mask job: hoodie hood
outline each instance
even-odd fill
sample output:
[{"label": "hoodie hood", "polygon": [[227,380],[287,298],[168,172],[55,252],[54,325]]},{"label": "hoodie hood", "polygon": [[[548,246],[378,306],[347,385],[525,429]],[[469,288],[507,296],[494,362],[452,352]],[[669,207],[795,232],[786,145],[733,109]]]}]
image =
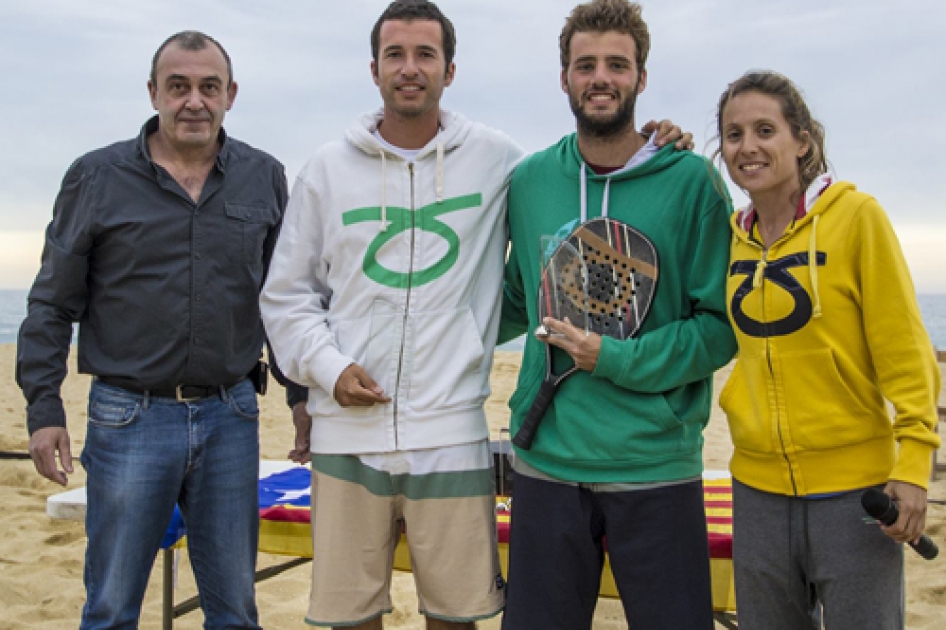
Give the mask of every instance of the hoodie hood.
[{"label": "hoodie hood", "polygon": [[[684,151],[676,151],[673,145],[667,145],[658,150],[655,154],[643,163],[628,169],[623,169],[604,175],[596,175],[586,166],[588,179],[602,181],[608,179],[616,182],[641,177],[667,169],[681,160],[686,159],[690,152]],[[582,165],[586,163],[578,148],[577,134],[573,133],[563,138],[555,148],[555,156],[565,176],[580,181]]]},{"label": "hoodie hood", "polygon": [[[460,114],[441,109],[439,117],[440,123],[440,130],[436,136],[421,149],[415,159],[419,160],[436,151],[438,146],[442,146],[444,151],[449,151],[461,145],[469,135],[473,123]],[[384,150],[390,158],[401,159],[385,149],[373,135],[378,130],[383,117],[383,109],[379,109],[373,112],[366,113],[353,120],[346,133],[346,140],[360,150],[371,155],[377,155]]]},{"label": "hoodie hood", "polygon": [[596,174],[586,163],[578,148],[577,134],[572,134],[559,141],[555,155],[566,177],[579,180],[579,192],[580,222],[584,223],[588,218],[588,181],[603,182],[604,188],[600,211],[595,214],[606,218],[609,214],[610,189],[612,181],[618,182],[646,176],[668,168],[682,159],[687,152],[678,151],[670,144],[644,157],[642,163],[637,159],[642,151],[654,151],[654,146],[647,146],[653,142],[653,135],[648,141],[631,159],[624,168],[605,174]]},{"label": "hoodie hood", "polygon": [[[392,152],[380,142],[374,135],[378,130],[383,117],[383,109],[379,109],[374,112],[367,113],[354,120],[346,134],[346,138],[353,146],[369,155],[379,155],[381,167],[379,173],[381,184],[381,197],[380,201],[381,212],[380,231],[385,232],[390,224],[387,218],[387,160],[392,159],[403,161],[402,157]],[[460,114],[441,109],[439,116],[440,128],[436,136],[427,143],[415,156],[414,161],[419,161],[436,152],[435,197],[438,204],[444,201],[444,157],[445,153],[459,147],[469,134],[473,124]]]},{"label": "hoodie hood", "polygon": [[[813,211],[815,206],[819,200],[835,182],[836,178],[833,173],[828,172],[818,176],[809,185],[803,198],[799,200],[795,217],[795,222],[800,221]],[[745,233],[750,233],[757,217],[757,212],[751,204],[737,210],[733,216],[734,228],[741,228]]]}]

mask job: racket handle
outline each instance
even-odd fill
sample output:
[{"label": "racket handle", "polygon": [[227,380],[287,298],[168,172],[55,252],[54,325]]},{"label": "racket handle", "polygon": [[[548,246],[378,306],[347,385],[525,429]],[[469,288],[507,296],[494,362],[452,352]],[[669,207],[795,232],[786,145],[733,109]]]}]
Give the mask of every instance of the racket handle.
[{"label": "racket handle", "polygon": [[522,425],[513,439],[513,444],[518,447],[524,450],[529,450],[534,440],[541,422],[555,394],[555,383],[544,380],[532,404]]}]

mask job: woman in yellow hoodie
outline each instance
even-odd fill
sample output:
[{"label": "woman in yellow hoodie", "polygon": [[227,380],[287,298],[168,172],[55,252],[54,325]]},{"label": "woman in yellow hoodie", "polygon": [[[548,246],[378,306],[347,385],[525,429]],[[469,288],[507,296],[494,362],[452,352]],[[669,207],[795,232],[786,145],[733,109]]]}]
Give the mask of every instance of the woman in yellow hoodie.
[{"label": "woman in yellow hoodie", "polygon": [[[719,400],[728,417],[735,448],[731,468],[734,479],[734,560],[740,628],[773,630],[811,628],[817,601],[828,628],[900,629],[904,626],[902,542],[916,540],[924,529],[931,453],[938,446],[936,401],[940,388],[938,367],[917,306],[913,285],[894,231],[878,201],[830,174],[824,152],[824,128],[812,117],[798,90],[787,78],[773,72],[750,72],[731,84],[720,99],[717,114],[720,153],[733,181],[748,194],[752,204],[732,216],[733,237],[727,291],[728,310],[739,344],[738,360]],[[889,527],[865,526],[861,494],[869,487],[882,488],[899,506],[899,519]],[[891,403],[896,417],[891,421],[886,401]]]}]

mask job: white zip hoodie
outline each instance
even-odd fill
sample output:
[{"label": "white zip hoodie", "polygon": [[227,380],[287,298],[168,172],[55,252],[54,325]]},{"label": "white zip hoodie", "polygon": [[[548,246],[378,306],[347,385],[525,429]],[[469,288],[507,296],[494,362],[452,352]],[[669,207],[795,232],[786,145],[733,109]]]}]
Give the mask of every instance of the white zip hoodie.
[{"label": "white zip hoodie", "polygon": [[[483,405],[489,394],[489,375],[499,323],[503,267],[507,243],[506,196],[510,175],[524,152],[504,134],[441,109],[439,134],[409,162],[386,150],[373,135],[381,118],[381,111],[361,117],[350,128],[344,141],[324,145],[303,169],[295,183],[261,297],[261,314],[279,366],[290,379],[311,389],[307,409],[313,418],[312,452],[356,454],[423,449],[471,442],[489,437]],[[332,394],[340,373],[354,362],[362,366],[393,400],[389,404],[342,408]]]}]

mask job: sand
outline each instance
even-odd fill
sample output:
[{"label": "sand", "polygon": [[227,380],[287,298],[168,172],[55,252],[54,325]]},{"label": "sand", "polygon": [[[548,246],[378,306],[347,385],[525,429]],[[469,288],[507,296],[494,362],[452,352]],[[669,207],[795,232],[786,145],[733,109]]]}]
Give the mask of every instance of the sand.
[{"label": "sand", "polygon": [[[0,532],[0,629],[58,629],[76,627],[84,600],[82,574],[85,540],[82,522],[52,520],[45,515],[46,497],[63,489],[37,475],[30,461],[0,460],[0,504],[5,514]],[[914,629],[942,628],[946,622],[946,556],[928,563],[907,552],[907,628]],[[273,629],[309,627],[302,622],[308,602],[309,566],[305,564],[259,584],[257,594],[262,626]],[[26,451],[28,446],[23,398],[14,381],[15,347],[0,344],[0,451]],[[278,385],[261,402],[261,441],[263,458],[284,459],[292,440],[291,422]],[[497,353],[492,376],[493,394],[487,405],[491,429],[495,438],[508,421],[506,402],[514,387],[520,355],[513,353]],[[88,377],[76,374],[74,360],[62,392],[72,432],[73,453],[77,458],[83,443]],[[386,628],[423,629],[423,619],[418,615],[411,574],[398,574],[393,585],[395,612],[385,618]],[[721,412],[716,406],[706,433],[705,464],[708,469],[725,469],[731,452],[727,425]],[[946,551],[946,471],[931,485],[929,497],[940,502],[930,505],[927,533]],[[154,569],[142,613],[141,628],[161,628],[161,562]],[[620,604],[614,600],[600,600],[594,627],[601,630],[626,629]],[[197,593],[185,553],[180,553],[176,597],[179,602]],[[196,630],[202,626],[202,614],[197,610],[176,620],[175,628]],[[282,564],[288,558],[260,553],[260,567]],[[76,470],[68,486],[75,489],[84,483],[84,473],[76,461]],[[498,630],[498,619],[480,623],[480,630]],[[717,393],[729,370],[724,369],[716,377]]]}]

